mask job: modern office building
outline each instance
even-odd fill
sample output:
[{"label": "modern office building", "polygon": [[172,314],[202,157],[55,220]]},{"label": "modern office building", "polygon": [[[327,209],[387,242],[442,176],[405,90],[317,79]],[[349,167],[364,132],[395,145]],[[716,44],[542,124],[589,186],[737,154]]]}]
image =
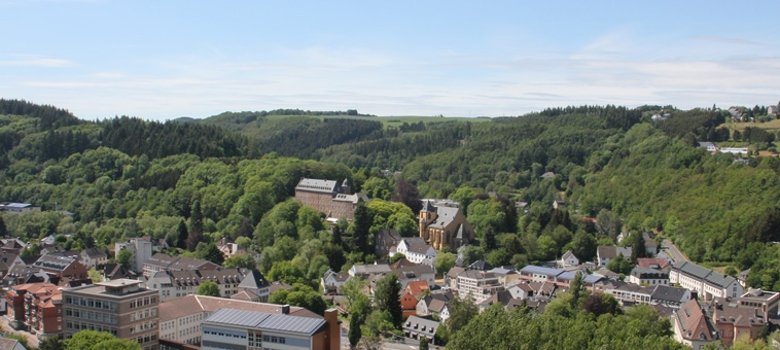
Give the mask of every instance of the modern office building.
[{"label": "modern office building", "polygon": [[93,330],[109,332],[120,338],[135,340],[141,345],[144,350],[159,350],[158,334],[159,335],[158,316],[159,292],[141,287],[141,281],[126,279],[118,279],[79,287],[63,289],[64,335],[68,337],[81,330]]}]

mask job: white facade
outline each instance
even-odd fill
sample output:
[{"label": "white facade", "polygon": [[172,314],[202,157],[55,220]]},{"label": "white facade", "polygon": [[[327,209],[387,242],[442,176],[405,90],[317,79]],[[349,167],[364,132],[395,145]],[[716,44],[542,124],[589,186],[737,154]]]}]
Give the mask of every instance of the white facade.
[{"label": "white facade", "polygon": [[461,299],[471,296],[476,305],[488,299],[495,293],[503,288],[495,275],[482,273],[475,271],[467,271],[458,276],[457,281],[457,289]]},{"label": "white facade", "polygon": [[115,243],[115,258],[122,249],[129,249],[133,254],[134,259],[132,269],[137,272],[143,271],[144,264],[152,255],[152,243],[150,240],[139,238],[134,238],[127,242],[119,243]]},{"label": "white facade", "polygon": [[426,251],[423,253],[410,250],[409,244],[406,239],[402,239],[396,248],[396,254],[400,254],[405,256],[407,260],[413,263],[418,264],[423,264],[432,265],[435,260],[436,256],[436,250],[431,247],[426,245],[427,247]]},{"label": "white facade", "polygon": [[705,300],[710,300],[714,298],[723,298],[727,297],[731,298],[735,298],[743,294],[744,290],[743,288],[736,279],[731,278],[730,282],[723,286],[717,285],[708,280],[689,275],[676,269],[672,269],[670,272],[670,283],[676,283],[685,288],[696,292]]}]

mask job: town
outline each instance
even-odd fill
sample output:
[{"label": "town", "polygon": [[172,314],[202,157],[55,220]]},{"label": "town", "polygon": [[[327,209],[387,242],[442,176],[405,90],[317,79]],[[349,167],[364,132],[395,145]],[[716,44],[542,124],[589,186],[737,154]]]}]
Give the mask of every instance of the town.
[{"label": "town", "polygon": [[[271,303],[268,297],[280,290],[293,291],[291,284],[270,279],[253,267],[226,267],[204,259],[163,254],[169,247],[167,241],[141,237],[115,243],[111,249],[86,248],[80,251],[64,249],[53,235],[38,242],[26,242],[16,238],[3,238],[0,257],[3,294],[4,330],[36,349],[50,339],[68,338],[84,330],[107,332],[116,337],[137,342],[144,349],[233,349],[274,348],[274,344],[283,344],[283,349],[339,349],[357,345],[346,337],[353,322],[345,322],[353,311],[358,293],[377,302],[389,277],[393,284],[388,305],[397,305],[403,319],[400,332],[381,334],[376,346],[443,346],[440,329],[446,327],[453,312],[462,312],[464,302],[479,314],[492,307],[523,308],[540,313],[561,294],[588,293],[593,297],[608,296],[622,308],[649,306],[670,322],[673,339],[696,350],[713,342],[729,347],[739,338],[757,339],[780,321],[780,292],[749,288],[744,270],[735,278],[691,262],[671,241],[646,231],[633,238],[634,244],[624,246],[628,233],[621,232],[615,245],[598,245],[593,259],[579,259],[571,249],[542,265],[494,266],[482,259],[472,260],[467,250],[476,243],[474,229],[459,203],[450,199],[422,199],[415,234],[404,236],[392,228],[377,232],[373,247],[377,260],[372,263],[356,263],[343,271],[328,270],[321,275],[319,292],[327,302],[327,309],[311,310],[296,305]],[[295,187],[295,201],[320,213],[333,231],[339,231],[339,222],[356,220],[356,209],[371,199],[366,194],[352,192],[349,180],[301,178]],[[216,245],[224,259],[260,254],[225,238]],[[10,216],[42,211],[29,203],[2,203],[0,210]],[[17,339],[0,339],[5,349],[26,349]],[[566,202],[558,198],[548,205],[552,212],[565,210]],[[441,262],[447,251],[455,253],[453,262]],[[517,202],[514,209],[523,213],[528,203]],[[27,254],[32,243],[37,246],[38,254]]]}]

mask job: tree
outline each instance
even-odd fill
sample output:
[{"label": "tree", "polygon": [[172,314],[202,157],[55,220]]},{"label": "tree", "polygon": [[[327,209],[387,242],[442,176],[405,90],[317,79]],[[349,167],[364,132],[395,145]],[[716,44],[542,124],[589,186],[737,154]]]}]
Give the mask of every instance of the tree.
[{"label": "tree", "polygon": [[625,275],[629,275],[634,265],[620,253],[618,256],[610,260],[608,264],[607,263],[607,268],[611,271],[621,274]]},{"label": "tree", "polygon": [[422,337],[419,341],[419,350],[428,350],[429,348],[428,343],[429,345],[429,339],[426,337]]},{"label": "tree", "polygon": [[70,338],[64,341],[65,346],[65,350],[111,350],[115,349],[120,350],[140,350],[141,348],[139,344],[131,340],[125,339],[119,339],[106,332],[100,332],[92,330],[83,330],[76,333]]},{"label": "tree", "polygon": [[350,227],[352,236],[350,242],[352,252],[360,252],[366,254],[370,253],[369,248],[369,228],[371,227],[372,219],[365,204],[361,202],[357,206],[354,213],[354,221]]},{"label": "tree", "polygon": [[631,262],[635,264],[638,258],[643,258],[647,256],[646,248],[645,244],[644,235],[641,233],[636,233],[632,245]]},{"label": "tree", "polygon": [[422,207],[422,202],[420,198],[419,192],[417,188],[413,183],[403,180],[397,180],[396,183],[395,190],[391,198],[391,200],[404,203],[407,206],[412,209],[414,215],[418,214]]},{"label": "tree", "polygon": [[571,284],[569,289],[571,294],[572,294],[572,298],[571,302],[572,308],[578,308],[582,293],[584,289],[583,286],[583,276],[581,271],[577,271],[574,279]]},{"label": "tree", "polygon": [[291,290],[281,289],[273,292],[269,297],[269,302],[277,304],[287,304],[302,307],[320,315],[324,314],[327,305],[320,292],[310,287],[310,286],[299,283],[294,283]]},{"label": "tree", "polygon": [[117,263],[119,263],[122,267],[126,269],[129,269],[133,266],[131,266],[134,254],[128,249],[121,249],[117,255]]},{"label": "tree", "polygon": [[361,317],[353,314],[350,318],[348,334],[348,338],[351,348],[355,348],[355,347],[361,339],[362,335],[360,327],[361,327],[362,323]]},{"label": "tree", "polygon": [[583,310],[584,310],[597,316],[604,314],[616,314],[620,312],[620,307],[616,299],[610,295],[605,293],[593,293],[586,297],[583,302]]},{"label": "tree", "polygon": [[1,215],[0,218],[0,236],[3,237],[7,236],[7,234],[8,234],[6,225]]},{"label": "tree", "polygon": [[200,283],[197,290],[196,294],[217,297],[221,296],[220,295],[219,287],[215,282],[206,280]]},{"label": "tree", "polygon": [[377,309],[389,312],[392,323],[395,327],[400,328],[402,320],[402,310],[399,297],[400,298],[401,286],[396,275],[391,273],[379,280],[376,285],[375,294],[375,302],[377,306]]},{"label": "tree", "polygon": [[186,242],[186,249],[192,252],[203,239],[203,217],[202,213],[201,204],[199,200],[195,200],[192,206],[190,221],[190,228],[189,235]]},{"label": "tree", "polygon": [[63,341],[57,337],[45,337],[39,344],[39,350],[65,350]]},{"label": "tree", "polygon": [[469,323],[469,321],[479,313],[478,308],[470,298],[462,299],[456,296],[452,301],[450,307],[448,307],[451,316],[444,322],[450,335],[454,334]]},{"label": "tree", "polygon": [[224,261],[224,256],[223,254],[214,243],[209,243],[199,242],[196,247],[196,253],[195,251],[197,257],[203,259],[210,261],[220,266]]},{"label": "tree", "polygon": [[238,254],[230,257],[224,260],[223,267],[228,268],[237,268],[256,269],[256,262],[252,256],[247,253],[242,254]]},{"label": "tree", "polygon": [[103,280],[103,276],[93,267],[91,267],[88,271],[88,275],[91,281],[94,283],[102,282]]},{"label": "tree", "polygon": [[177,231],[176,241],[174,246],[183,249],[187,248],[187,241],[189,234],[185,221],[182,219],[179,223]]},{"label": "tree", "polygon": [[455,266],[457,256],[453,253],[441,251],[437,253],[434,264],[435,269],[438,275],[443,275],[447,273],[451,268]]}]

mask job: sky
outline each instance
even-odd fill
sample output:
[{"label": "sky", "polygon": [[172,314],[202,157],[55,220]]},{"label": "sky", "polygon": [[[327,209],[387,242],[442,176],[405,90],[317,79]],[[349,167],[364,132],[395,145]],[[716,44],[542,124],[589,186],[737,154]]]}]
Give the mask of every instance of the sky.
[{"label": "sky", "polygon": [[780,1],[538,1],[218,1],[0,0],[0,97],[21,99],[65,108],[84,119],[109,118],[119,114],[163,121],[184,116],[201,118],[227,111],[262,110],[293,108],[313,110],[357,110],[364,114],[388,115],[502,116],[522,114],[554,106],[615,104],[632,107],[647,104],[674,105],[680,108],[776,104],[780,98]]}]

